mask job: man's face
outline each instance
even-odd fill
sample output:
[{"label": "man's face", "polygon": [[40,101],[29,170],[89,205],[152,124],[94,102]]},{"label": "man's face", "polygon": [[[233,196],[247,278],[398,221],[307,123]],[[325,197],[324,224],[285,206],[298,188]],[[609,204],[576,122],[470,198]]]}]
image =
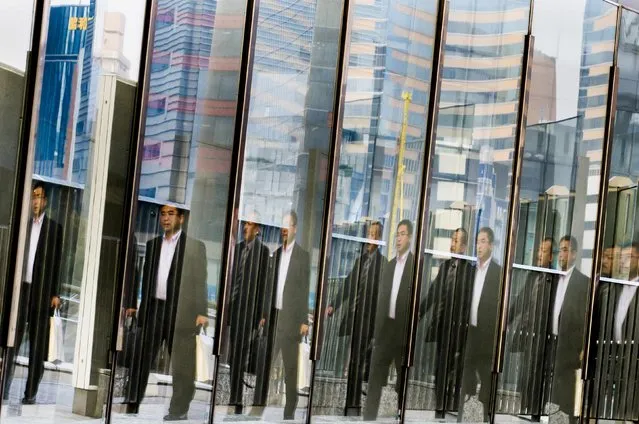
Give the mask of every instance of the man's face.
[{"label": "man's face", "polygon": [[39,217],[44,211],[46,207],[47,203],[47,199],[44,191],[41,187],[37,187],[37,188],[33,190],[31,199],[32,213],[34,217]]},{"label": "man's face", "polygon": [[160,212],[160,222],[163,229],[165,233],[172,234],[180,230],[182,225],[184,221],[184,216],[179,214],[179,210],[175,207],[166,205],[161,207]]},{"label": "man's face", "polygon": [[[371,225],[368,229],[367,234],[367,238],[370,240],[380,240],[381,238],[381,230],[379,225]],[[368,251],[368,252],[372,252],[378,248],[377,244],[371,243],[367,243],[366,247]]]},{"label": "man's face", "polygon": [[549,268],[551,266],[553,257],[552,246],[552,242],[545,239],[540,245],[537,252],[537,266]]},{"label": "man's face", "polygon": [[292,216],[288,215],[284,218],[281,229],[281,240],[284,245],[288,245],[294,241],[296,234],[296,226],[297,225],[293,224]]},{"label": "man's face", "polygon": [[560,267],[562,271],[567,271],[574,263],[576,259],[576,253],[578,252],[572,250],[571,247],[570,241],[566,240],[560,241],[560,244],[558,260]]},{"label": "man's face", "polygon": [[613,248],[609,247],[604,250],[602,258],[601,273],[605,276],[610,276],[612,275],[613,253]]},{"label": "man's face", "polygon": [[460,231],[456,231],[453,235],[451,239],[450,252],[456,254],[464,254],[466,250],[466,244],[464,241],[464,234]]},{"label": "man's face", "polygon": [[480,232],[477,237],[476,246],[477,254],[478,258],[481,263],[485,263],[491,257],[492,253],[493,246],[486,232]]},{"label": "man's face", "polygon": [[244,224],[243,229],[243,233],[245,241],[248,243],[252,242],[257,236],[259,232],[259,226],[258,224],[254,222],[246,221]]},{"label": "man's face", "polygon": [[621,247],[617,246],[615,246],[612,251],[612,272],[611,272],[613,277],[618,277],[620,272],[621,264]]},{"label": "man's face", "polygon": [[630,254],[629,279],[633,279],[639,275],[639,252],[638,250],[634,248],[630,248],[631,252]]},{"label": "man's face", "polygon": [[396,241],[396,248],[399,255],[402,255],[407,252],[410,246],[410,241],[411,233],[410,235],[406,225],[400,225],[397,229],[396,238],[395,243]]},{"label": "man's face", "polygon": [[623,248],[621,252],[621,277],[628,279],[633,279],[637,276],[639,267],[639,251],[632,247]]}]

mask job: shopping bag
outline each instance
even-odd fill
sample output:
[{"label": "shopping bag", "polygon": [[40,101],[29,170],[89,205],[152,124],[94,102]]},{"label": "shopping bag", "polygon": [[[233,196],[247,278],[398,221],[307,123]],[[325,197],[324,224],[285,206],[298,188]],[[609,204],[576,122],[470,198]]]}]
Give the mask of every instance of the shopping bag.
[{"label": "shopping bag", "polygon": [[201,326],[200,333],[196,337],[196,380],[200,382],[213,381],[214,364],[213,347],[213,339],[206,334],[206,330]]},{"label": "shopping bag", "polygon": [[56,363],[64,362],[63,329],[62,320],[58,309],[55,309],[54,316],[50,317],[49,332],[49,344],[47,361]]},{"label": "shopping bag", "polygon": [[300,342],[298,346],[298,391],[302,391],[306,390],[310,388],[311,374],[311,370],[312,364],[310,360],[310,345],[306,336],[304,341]]}]

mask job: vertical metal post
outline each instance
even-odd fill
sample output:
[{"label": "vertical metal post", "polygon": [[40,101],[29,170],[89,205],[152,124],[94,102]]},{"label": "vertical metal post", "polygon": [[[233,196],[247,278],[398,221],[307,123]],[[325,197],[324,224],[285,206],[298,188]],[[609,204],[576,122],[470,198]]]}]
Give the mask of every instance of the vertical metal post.
[{"label": "vertical metal post", "polygon": [[306,423],[310,424],[314,390],[314,380],[316,363],[320,357],[320,339],[324,322],[324,293],[328,278],[329,260],[329,253],[331,246],[335,204],[342,136],[342,128],[344,109],[344,104],[346,92],[348,60],[350,48],[352,15],[351,0],[343,0],[342,18],[339,42],[334,95],[331,121],[332,133],[329,148],[329,157],[327,173],[328,177],[325,193],[322,222],[322,238],[320,243],[319,256],[318,282],[316,294],[314,314],[314,326],[313,330],[310,357],[312,361],[311,381],[307,406]]},{"label": "vertical metal post", "polygon": [[[13,183],[13,198],[11,204],[11,221],[8,250],[7,267],[5,276],[5,284],[0,293],[3,297],[0,331],[0,340],[3,350],[2,372],[0,378],[0,393],[4,394],[5,381],[8,368],[7,359],[7,350],[16,347],[9,347],[9,341],[12,303],[19,300],[19,292],[14,292],[12,284],[19,272],[17,265],[18,259],[21,223],[21,211],[23,210],[26,178],[32,174],[28,172],[30,143],[34,119],[39,102],[37,98],[39,94],[38,82],[42,71],[38,67],[44,29],[48,28],[47,17],[48,0],[35,0],[33,4],[34,8],[30,49],[27,53],[25,75],[25,85],[23,93],[20,129],[15,166],[15,175]],[[0,396],[0,405],[4,396]]]},{"label": "vertical metal post", "polygon": [[216,323],[213,352],[216,358],[216,371],[213,377],[213,385],[208,420],[209,424],[213,424],[219,365],[219,359],[224,334],[227,292],[232,280],[233,264],[236,241],[235,223],[239,217],[239,208],[246,141],[246,137],[249,113],[251,88],[259,12],[260,0],[247,0],[240,68],[234,132],[234,138],[229,179],[229,190],[225,220],[226,224],[222,247],[221,277],[217,301]]},{"label": "vertical metal post", "polygon": [[592,261],[590,297],[587,312],[587,324],[583,342],[584,352],[582,363],[582,380],[586,382],[582,394],[582,400],[580,422],[586,422],[590,410],[589,399],[589,393],[592,389],[589,379],[591,378],[589,370],[592,366],[590,362],[592,351],[597,345],[592,343],[592,323],[595,310],[601,267],[601,259],[604,249],[606,210],[608,195],[611,158],[619,80],[618,55],[620,40],[622,15],[624,8],[618,6],[617,13],[613,60],[610,70],[606,111],[606,123],[602,145],[601,173],[599,184],[599,194],[597,206],[597,218],[595,222],[595,236]]},{"label": "vertical metal post", "polygon": [[123,211],[127,212],[122,218],[122,225],[120,237],[122,241],[117,261],[120,265],[116,273],[116,279],[118,286],[115,291],[115,297],[112,304],[116,305],[113,312],[111,335],[110,358],[110,371],[105,410],[105,424],[111,424],[113,396],[118,354],[122,347],[117,345],[120,316],[120,307],[123,297],[124,288],[133,283],[135,262],[135,247],[133,243],[137,212],[141,161],[145,131],[151,68],[157,7],[157,0],[146,0],[143,25],[140,56],[141,60],[138,75],[133,118],[133,131],[130,142],[130,151],[127,167],[127,172],[124,192],[129,194],[124,199]]},{"label": "vertical metal post", "polygon": [[404,423],[408,385],[409,370],[414,361],[415,343],[418,320],[418,309],[421,292],[421,287],[423,283],[424,250],[427,240],[427,231],[426,218],[430,200],[432,177],[432,171],[431,160],[434,156],[436,144],[436,134],[439,110],[439,105],[444,56],[444,49],[446,41],[449,7],[449,0],[438,0],[436,31],[433,49],[432,67],[428,108],[424,143],[425,147],[424,157],[422,165],[422,172],[418,219],[416,225],[415,258],[413,270],[413,284],[411,290],[411,299],[405,352],[401,375],[401,382],[402,404],[400,408],[400,422]]}]

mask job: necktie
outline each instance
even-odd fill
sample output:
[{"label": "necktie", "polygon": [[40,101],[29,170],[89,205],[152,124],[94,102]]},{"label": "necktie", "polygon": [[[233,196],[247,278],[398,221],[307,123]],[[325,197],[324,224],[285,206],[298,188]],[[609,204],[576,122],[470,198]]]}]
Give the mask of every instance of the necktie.
[{"label": "necktie", "polygon": [[368,279],[370,268],[372,261],[372,255],[367,255],[361,270],[358,281],[357,291],[354,304],[353,305],[353,312],[357,311],[359,304],[363,301],[366,294]]},{"label": "necktie", "polygon": [[249,251],[248,247],[245,247],[242,252],[239,263],[232,295],[233,299],[237,300],[242,286],[244,277],[246,264],[248,256]]}]

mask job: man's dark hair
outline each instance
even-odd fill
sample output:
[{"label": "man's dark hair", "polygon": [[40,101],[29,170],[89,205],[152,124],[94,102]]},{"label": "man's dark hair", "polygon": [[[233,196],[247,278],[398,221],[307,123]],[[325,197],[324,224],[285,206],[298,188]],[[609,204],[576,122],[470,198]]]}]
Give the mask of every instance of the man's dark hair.
[{"label": "man's dark hair", "polygon": [[297,213],[293,210],[291,210],[284,216],[290,216],[291,218],[291,223],[293,226],[297,226],[298,221],[298,217]]},{"label": "man's dark hair", "polygon": [[397,228],[398,230],[400,226],[406,226],[408,234],[412,236],[413,232],[413,225],[411,221],[407,219],[402,219],[397,226]]},{"label": "man's dark hair", "polygon": [[493,230],[489,227],[481,227],[478,232],[477,234],[479,235],[481,233],[485,233],[487,236],[490,244],[493,244],[494,242],[494,234]]},{"label": "man's dark hair", "polygon": [[577,252],[579,246],[577,240],[574,236],[570,235],[565,235],[560,239],[560,243],[563,242],[568,241],[570,244],[571,251]]},{"label": "man's dark hair", "polygon": [[468,234],[467,230],[462,227],[458,227],[454,232],[454,234],[457,233],[461,233],[462,235],[462,243],[465,245],[467,245],[468,241]]},{"label": "man's dark hair", "polygon": [[39,188],[42,190],[45,199],[49,198],[48,197],[47,188],[46,184],[42,181],[37,180],[33,182],[32,187],[32,192]]},{"label": "man's dark hair", "polygon": [[176,210],[178,216],[183,217],[185,214],[185,209],[175,206],[177,205],[168,204],[164,204],[160,206],[159,211],[160,213],[163,207],[174,207]]}]

